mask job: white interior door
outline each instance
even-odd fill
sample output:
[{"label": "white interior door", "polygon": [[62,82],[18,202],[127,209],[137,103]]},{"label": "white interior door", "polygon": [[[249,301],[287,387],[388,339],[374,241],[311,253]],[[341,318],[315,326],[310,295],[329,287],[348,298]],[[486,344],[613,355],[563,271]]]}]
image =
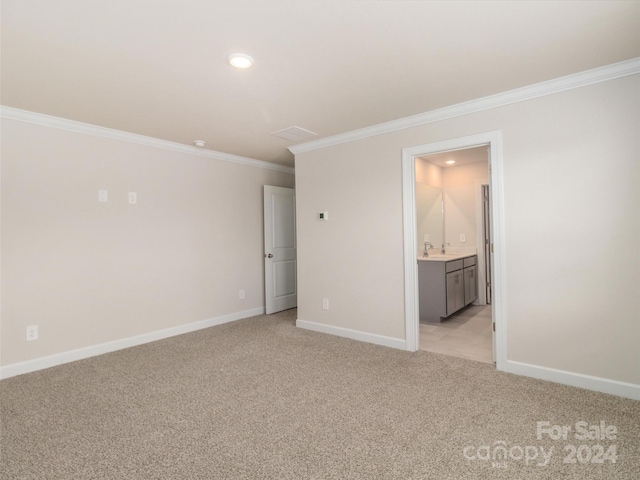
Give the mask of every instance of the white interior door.
[{"label": "white interior door", "polygon": [[265,291],[266,313],[269,314],[296,307],[297,303],[297,278],[295,212],[295,190],[291,188],[277,187],[264,185],[264,233]]}]

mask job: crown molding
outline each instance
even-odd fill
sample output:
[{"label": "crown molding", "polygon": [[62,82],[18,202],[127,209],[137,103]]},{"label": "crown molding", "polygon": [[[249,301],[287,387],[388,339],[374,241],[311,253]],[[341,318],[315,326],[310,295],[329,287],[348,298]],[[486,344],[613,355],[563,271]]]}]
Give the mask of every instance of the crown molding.
[{"label": "crown molding", "polygon": [[14,120],[67,130],[74,132],[103,137],[176,152],[198,156],[220,161],[294,174],[294,168],[278,164],[196,147],[108,128],[29,111],[0,105],[0,117]]},{"label": "crown molding", "polygon": [[401,130],[423,125],[520,102],[622,77],[640,73],[640,56],[633,59],[543,82],[493,95],[465,102],[388,122],[292,146],[288,149],[295,155],[305,152]]}]

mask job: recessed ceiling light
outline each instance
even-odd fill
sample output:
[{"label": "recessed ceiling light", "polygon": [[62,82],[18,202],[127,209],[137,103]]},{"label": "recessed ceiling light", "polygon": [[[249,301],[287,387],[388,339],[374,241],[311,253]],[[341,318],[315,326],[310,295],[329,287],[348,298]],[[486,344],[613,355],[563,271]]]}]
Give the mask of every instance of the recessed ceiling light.
[{"label": "recessed ceiling light", "polygon": [[194,143],[195,146],[201,148],[203,148],[205,145],[205,141],[201,140],[195,140]]},{"label": "recessed ceiling light", "polygon": [[228,62],[233,66],[240,69],[244,69],[249,68],[253,65],[254,61],[252,57],[248,55],[240,53],[235,53],[228,56]]},{"label": "recessed ceiling light", "polygon": [[450,165],[455,164],[455,160],[450,160],[446,161],[446,164]]}]

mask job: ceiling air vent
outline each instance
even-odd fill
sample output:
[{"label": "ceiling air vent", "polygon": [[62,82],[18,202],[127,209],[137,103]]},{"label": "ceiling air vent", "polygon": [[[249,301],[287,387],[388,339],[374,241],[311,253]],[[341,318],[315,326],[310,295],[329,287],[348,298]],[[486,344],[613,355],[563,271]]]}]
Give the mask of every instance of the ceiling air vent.
[{"label": "ceiling air vent", "polygon": [[312,137],[317,136],[317,134],[313,132],[304,129],[296,126],[294,126],[275,132],[271,133],[271,135],[281,138],[289,140],[296,141],[303,140]]}]

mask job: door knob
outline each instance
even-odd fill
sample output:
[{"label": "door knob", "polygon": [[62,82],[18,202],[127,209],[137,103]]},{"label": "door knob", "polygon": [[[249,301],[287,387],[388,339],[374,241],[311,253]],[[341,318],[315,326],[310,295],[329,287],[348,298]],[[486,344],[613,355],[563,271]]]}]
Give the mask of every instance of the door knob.
[{"label": "door knob", "polygon": [[265,255],[266,258],[273,258],[273,256],[270,252],[269,254]]}]

